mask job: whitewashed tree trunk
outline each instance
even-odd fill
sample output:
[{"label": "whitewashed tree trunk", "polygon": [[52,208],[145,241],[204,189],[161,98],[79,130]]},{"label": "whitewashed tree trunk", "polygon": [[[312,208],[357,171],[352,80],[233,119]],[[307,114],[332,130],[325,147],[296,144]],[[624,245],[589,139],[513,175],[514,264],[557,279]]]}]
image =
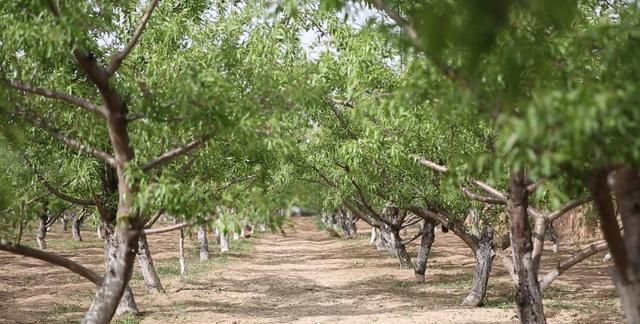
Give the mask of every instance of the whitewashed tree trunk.
[{"label": "whitewashed tree trunk", "polygon": [[234,232],[233,235],[233,240],[239,240],[240,238],[240,236],[238,232]]},{"label": "whitewashed tree trunk", "polygon": [[219,238],[220,236],[220,244],[219,242],[220,248],[220,252],[225,253],[229,251],[229,243],[228,234],[221,232]]},{"label": "whitewashed tree trunk", "polygon": [[204,261],[209,259],[209,249],[207,236],[206,225],[203,224],[198,227],[198,232],[197,232],[199,251],[200,261]]},{"label": "whitewashed tree trunk", "polygon": [[186,271],[186,265],[184,253],[184,228],[180,228],[179,235],[179,256],[180,272],[183,276],[184,275]]},{"label": "whitewashed tree trunk", "polygon": [[374,227],[371,228],[370,244],[373,245],[376,243],[377,239],[377,229]]},{"label": "whitewashed tree trunk", "polygon": [[47,249],[46,235],[47,231],[47,227],[46,222],[47,224],[47,218],[40,217],[39,225],[38,230],[36,236],[36,240],[40,249],[45,250]]}]

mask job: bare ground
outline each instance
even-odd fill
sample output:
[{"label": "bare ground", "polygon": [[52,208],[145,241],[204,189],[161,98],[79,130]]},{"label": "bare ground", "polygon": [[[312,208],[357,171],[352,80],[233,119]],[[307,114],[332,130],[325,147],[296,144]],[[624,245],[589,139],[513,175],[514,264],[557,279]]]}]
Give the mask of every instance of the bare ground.
[{"label": "bare ground", "polygon": [[[356,241],[331,238],[324,232],[317,230],[311,218],[298,218],[296,228],[285,235],[261,234],[248,240],[232,241],[232,253],[222,256],[213,252],[211,261],[198,262],[195,243],[187,240],[188,253],[187,274],[181,277],[178,270],[176,233],[164,233],[150,238],[150,245],[167,294],[153,295],[148,293],[137,270],[131,283],[141,314],[139,318],[125,317],[117,320],[122,323],[377,323],[517,323],[513,308],[511,283],[499,260],[495,259],[486,305],[481,308],[469,309],[458,306],[470,288],[473,263],[471,251],[451,233],[438,233],[429,261],[426,284],[413,283],[413,270],[399,269],[395,260],[369,246],[365,235]],[[0,252],[0,323],[67,323],[79,320],[92,301],[94,290],[91,284],[64,269],[49,266],[39,261]],[[598,255],[573,268],[545,290],[545,311],[549,323],[622,323],[619,303],[602,259],[602,255]],[[99,272],[104,270],[102,244],[93,231],[83,231],[85,242],[79,243],[71,240],[71,234],[57,226],[48,235],[50,250],[71,258]],[[563,253],[559,256],[545,250],[545,268],[549,268],[576,247],[563,246]],[[34,244],[33,240],[26,238],[27,244]],[[211,243],[212,251],[218,247]]]}]

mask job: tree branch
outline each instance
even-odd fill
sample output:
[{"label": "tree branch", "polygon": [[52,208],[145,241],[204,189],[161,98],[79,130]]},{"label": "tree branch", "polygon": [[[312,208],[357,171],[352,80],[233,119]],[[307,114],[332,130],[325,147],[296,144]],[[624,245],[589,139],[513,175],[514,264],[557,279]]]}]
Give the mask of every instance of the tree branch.
[{"label": "tree branch", "polygon": [[170,162],[176,158],[193,150],[199,147],[207,141],[211,136],[206,136],[196,140],[177,148],[168,151],[151,161],[144,165],[142,169],[146,172],[152,169],[163,165]]},{"label": "tree branch", "polygon": [[590,195],[589,197],[584,197],[579,199],[575,199],[568,202],[560,208],[557,210],[547,215],[547,217],[548,221],[552,222],[565,214],[570,211],[578,207],[587,203],[591,202],[593,199]]},{"label": "tree branch", "polygon": [[189,225],[186,223],[180,223],[178,224],[162,228],[154,229],[144,229],[144,234],[148,236],[149,235],[158,234],[177,230],[181,229]]},{"label": "tree branch", "polygon": [[99,159],[104,161],[115,168],[116,164],[115,158],[106,152],[87,146],[79,142],[75,139],[64,134],[59,130],[49,125],[45,120],[34,114],[22,111],[16,114],[35,126],[40,128],[64,144],[85,153],[90,154]]},{"label": "tree branch", "polygon": [[164,208],[160,208],[149,220],[145,225],[144,228],[147,229],[152,227],[160,217],[164,214],[166,210]]},{"label": "tree branch", "polygon": [[577,252],[572,256],[559,263],[557,267],[546,275],[544,277],[540,282],[540,289],[543,290],[552,283],[555,279],[566,271],[573,266],[591,256],[599,252],[607,250],[608,246],[606,241],[600,241],[591,244],[587,247]]},{"label": "tree branch", "polygon": [[482,196],[482,195],[475,193],[471,191],[467,188],[462,186],[461,190],[465,195],[469,199],[481,202],[488,204],[497,205],[506,205],[506,200],[501,198],[493,197]]},{"label": "tree branch", "polygon": [[124,60],[133,49],[144,31],[149,20],[154,10],[158,4],[158,0],[152,0],[142,17],[130,40],[124,48],[113,56],[111,62],[108,67],[107,70],[108,75],[113,75],[118,69],[121,65]]},{"label": "tree branch", "polygon": [[70,94],[52,90],[36,87],[29,84],[25,84],[20,81],[14,80],[8,80],[2,79],[1,82],[14,89],[28,93],[34,94],[48,98],[60,100],[82,108],[88,111],[98,115],[103,118],[107,117],[105,109],[94,104],[82,98],[74,96]]},{"label": "tree branch", "polygon": [[103,279],[91,270],[75,262],[56,254],[20,245],[14,244],[5,240],[0,240],[0,250],[6,251],[15,254],[38,259],[46,262],[52,264],[63,267],[87,279],[99,287]]}]

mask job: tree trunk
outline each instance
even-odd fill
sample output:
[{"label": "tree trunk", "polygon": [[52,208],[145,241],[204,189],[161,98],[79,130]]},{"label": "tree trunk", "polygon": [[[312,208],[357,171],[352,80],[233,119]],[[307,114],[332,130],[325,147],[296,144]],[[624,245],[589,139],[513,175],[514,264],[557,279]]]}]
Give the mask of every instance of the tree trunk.
[{"label": "tree trunk", "polygon": [[342,229],[344,236],[344,238],[349,239],[353,239],[357,238],[357,229],[355,223],[357,219],[351,212],[342,209],[339,213],[339,224]]},{"label": "tree trunk", "polygon": [[418,282],[426,282],[425,275],[427,262],[432,244],[433,244],[435,236],[434,232],[436,223],[430,220],[424,220],[420,245],[416,259],[415,266],[415,277]]},{"label": "tree trunk", "polygon": [[234,232],[233,235],[233,240],[239,240],[240,238],[240,236],[238,232]]},{"label": "tree trunk", "polygon": [[63,216],[62,218],[61,216],[61,221],[63,226],[63,230],[65,233],[68,229],[68,225],[69,221],[68,218]]},{"label": "tree trunk", "polygon": [[481,306],[485,298],[490,274],[492,266],[492,262],[495,255],[493,251],[493,230],[486,228],[483,232],[478,241],[478,249],[474,252],[476,261],[471,291],[463,301],[461,305],[465,306],[476,307]]},{"label": "tree trunk", "polygon": [[154,293],[159,293],[164,292],[164,290],[159,277],[155,268],[154,264],[145,233],[141,233],[138,241],[139,247],[138,251],[137,256],[139,262],[142,275],[149,292]]},{"label": "tree trunk", "polygon": [[371,229],[370,244],[372,245],[376,244],[378,235],[377,234],[377,229],[375,227],[371,227]]},{"label": "tree trunk", "polygon": [[[613,183],[613,190],[620,212],[624,234],[621,243],[619,235],[615,237],[618,244],[611,244],[612,235],[605,235],[613,257],[616,267],[611,273],[621,300],[623,310],[627,323],[640,323],[640,174],[637,169],[625,168],[616,170]],[[609,219],[612,224],[605,225],[618,225],[615,215]],[[606,220],[602,220],[603,231]]]},{"label": "tree trunk", "polygon": [[399,234],[399,230],[395,230],[385,224],[381,224],[380,229],[380,237],[386,249],[392,256],[397,258],[399,263],[400,268],[409,269],[413,267],[411,261],[410,257],[401,239]]},{"label": "tree trunk", "polygon": [[105,230],[105,256],[106,270],[101,286],[97,291],[94,301],[82,322],[83,323],[108,323],[115,313],[118,315],[126,313],[138,314],[138,310],[131,290],[127,284],[132,274],[134,256],[137,249],[138,237],[136,231],[131,231],[122,229],[115,232],[112,230]]},{"label": "tree trunk", "polygon": [[513,173],[510,178],[507,205],[511,223],[511,240],[513,251],[513,260],[515,273],[517,274],[518,280],[516,287],[515,300],[518,312],[520,323],[533,324],[547,323],[543,311],[542,298],[532,255],[533,246],[532,239],[532,233],[529,224],[527,208],[528,208],[528,193],[523,170]]},{"label": "tree trunk", "polygon": [[45,217],[40,217],[39,225],[38,230],[36,236],[36,240],[40,249],[45,250],[47,249],[46,235],[47,231],[47,218]]},{"label": "tree trunk", "polygon": [[80,228],[83,221],[83,218],[81,217],[75,217],[73,222],[72,225],[72,232],[73,240],[78,241],[83,241],[81,235]]},{"label": "tree trunk", "polygon": [[220,240],[219,244],[221,253],[225,253],[229,251],[229,246],[228,233],[225,233],[221,231],[219,236]]},{"label": "tree trunk", "polygon": [[180,272],[183,276],[184,275],[186,271],[186,265],[184,253],[184,228],[180,228],[179,235],[179,256]]},{"label": "tree trunk", "polygon": [[204,261],[209,259],[209,249],[208,242],[206,234],[206,225],[203,224],[198,227],[198,233],[197,233],[199,249],[200,261]]}]

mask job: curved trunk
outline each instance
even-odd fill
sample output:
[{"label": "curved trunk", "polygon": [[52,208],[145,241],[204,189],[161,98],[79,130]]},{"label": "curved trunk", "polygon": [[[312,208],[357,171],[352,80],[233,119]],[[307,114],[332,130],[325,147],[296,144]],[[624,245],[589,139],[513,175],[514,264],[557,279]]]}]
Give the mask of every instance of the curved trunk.
[{"label": "curved trunk", "polygon": [[138,242],[139,247],[138,251],[137,256],[140,266],[141,271],[145,284],[151,293],[155,293],[164,292],[164,290],[156,270],[154,264],[146,236],[143,231],[140,235]]},{"label": "curved trunk", "polygon": [[39,225],[38,230],[36,236],[36,240],[38,245],[40,249],[45,250],[47,249],[46,235],[47,231],[47,218],[40,217]]},{"label": "curved trunk", "polygon": [[198,237],[199,252],[200,260],[204,261],[209,259],[209,251],[208,242],[206,234],[206,225],[203,224],[198,227],[197,237]]},{"label": "curved trunk", "polygon": [[79,217],[76,217],[73,222],[72,225],[72,232],[73,240],[78,241],[83,241],[81,235],[80,229],[83,219]]},{"label": "curved trunk", "polygon": [[[122,229],[115,232],[107,233],[105,241],[105,258],[106,268],[101,287],[97,290],[94,301],[83,319],[82,323],[108,323],[115,313],[120,314],[127,312],[137,314],[138,310],[134,300],[133,295],[127,285],[132,273],[133,267],[133,260],[138,247],[138,232]],[[127,295],[122,298],[126,291]]]},{"label": "curved trunk", "polygon": [[533,246],[532,237],[532,232],[529,224],[527,208],[528,208],[528,193],[523,170],[512,173],[509,185],[509,196],[507,202],[507,206],[510,218],[511,226],[511,240],[513,251],[513,266],[518,279],[516,286],[515,301],[517,308],[520,322],[528,324],[546,324],[546,321],[543,310],[542,298],[537,276],[535,262],[532,255]]},{"label": "curved trunk", "polygon": [[478,248],[475,252],[475,259],[476,261],[471,291],[463,301],[461,305],[465,306],[476,307],[481,306],[485,298],[490,274],[492,266],[492,262],[495,255],[493,252],[493,231],[486,228],[478,241]]},{"label": "curved trunk", "polygon": [[430,220],[424,220],[420,245],[416,259],[415,266],[415,277],[418,282],[425,282],[425,275],[427,262],[431,247],[434,241],[435,235],[434,233],[435,229],[436,223]]}]

